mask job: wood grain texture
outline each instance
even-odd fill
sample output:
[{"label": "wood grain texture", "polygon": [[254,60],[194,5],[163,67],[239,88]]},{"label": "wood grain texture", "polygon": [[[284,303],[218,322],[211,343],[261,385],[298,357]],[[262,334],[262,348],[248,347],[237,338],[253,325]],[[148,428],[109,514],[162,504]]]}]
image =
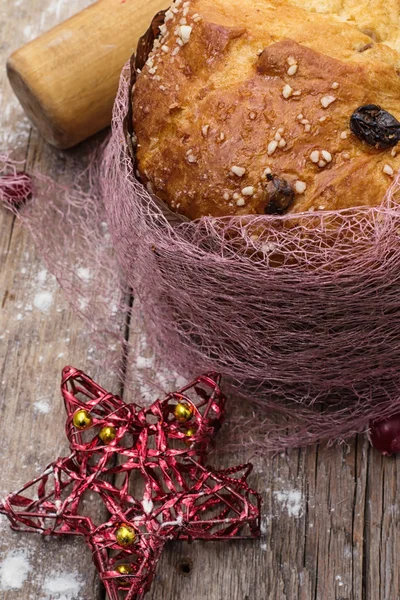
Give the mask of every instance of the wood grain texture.
[{"label": "wood grain texture", "polygon": [[[15,489],[40,473],[50,461],[68,452],[64,431],[64,411],[59,391],[61,368],[69,362],[80,365],[98,377],[99,371],[90,352],[90,338],[66,304],[54,278],[49,274],[37,254],[31,238],[11,215],[0,208],[0,405],[1,421],[4,425],[0,450],[1,496]],[[16,589],[7,590],[3,583],[0,593],[2,600],[49,600],[60,598],[59,594],[50,591],[49,584],[56,576],[67,574],[76,578],[80,599],[98,600],[103,593],[91,560],[91,556],[81,539],[57,540],[12,533],[2,517],[0,544],[0,562],[10,556],[11,552],[24,552],[31,569],[24,586]],[[62,180],[69,180],[73,173],[74,156],[62,158],[47,147],[30,128],[11,92],[3,68],[0,82],[1,96],[0,110],[1,150],[16,149],[17,157],[23,159],[27,156],[29,168],[50,171]],[[3,43],[0,47],[0,61],[3,66],[11,50],[82,7],[82,1],[29,0],[10,4],[7,0],[2,0],[0,7],[0,32]],[[115,381],[106,381],[109,386],[117,385]]]},{"label": "wood grain texture", "polygon": [[[175,542],[168,545],[160,563],[149,600],[314,600],[400,600],[400,582],[397,558],[400,541],[400,459],[384,459],[372,450],[363,435],[351,444],[333,448],[317,447],[269,457],[255,457],[251,484],[264,494],[262,540],[216,544]],[[1,494],[14,489],[37,473],[56,456],[68,451],[64,435],[64,417],[59,390],[60,371],[63,365],[71,363],[84,369],[114,391],[118,383],[99,369],[97,359],[83,326],[66,304],[56,284],[41,262],[30,238],[6,211],[0,209],[0,412],[3,429],[0,450]],[[1,520],[0,564],[13,549],[27,550],[32,570],[24,586],[18,589],[0,592],[1,600],[59,600],[59,595],[46,591],[46,582],[57,573],[75,573],[80,585],[80,592],[62,600],[104,600],[104,594],[83,541],[59,540],[44,541],[41,537],[13,534]],[[65,182],[74,177],[75,167],[85,148],[64,154],[47,147],[29,127],[11,93],[3,73],[0,85],[1,148],[16,146],[20,158],[28,156],[30,168],[37,167]],[[82,7],[82,0],[19,0],[10,7],[8,0],[0,0],[0,60],[3,64],[11,50]],[[146,372],[137,361],[138,356],[151,357],[151,352],[144,347],[140,315],[135,314],[131,324],[130,340],[135,346],[129,357],[128,372],[133,379],[160,379],[150,363]],[[228,418],[210,462],[216,466],[228,466],[250,459],[242,452],[226,452],[225,445],[232,427]],[[138,384],[134,395],[125,393],[125,400],[142,403],[145,386]],[[48,403],[49,414],[39,413],[36,402]],[[48,309],[36,296],[47,293]]]}]

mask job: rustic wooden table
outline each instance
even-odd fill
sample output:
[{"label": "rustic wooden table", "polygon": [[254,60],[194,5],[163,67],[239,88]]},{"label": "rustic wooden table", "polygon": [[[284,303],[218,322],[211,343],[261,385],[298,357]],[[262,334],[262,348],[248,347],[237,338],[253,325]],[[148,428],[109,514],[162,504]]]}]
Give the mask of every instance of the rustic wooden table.
[{"label": "rustic wooden table", "polygon": [[[240,600],[399,600],[400,580],[397,558],[400,546],[398,493],[400,489],[400,459],[384,460],[370,448],[364,436],[347,446],[331,448],[314,447],[273,457],[260,457],[255,460],[255,473],[251,483],[263,494],[263,538],[259,541],[224,543],[220,545],[171,543],[163,555],[149,599]],[[112,389],[118,383],[99,368],[84,327],[66,303],[54,279],[41,262],[32,240],[10,213],[0,207],[0,398],[1,430],[0,455],[0,495],[17,488],[40,472],[46,464],[68,451],[64,435],[64,416],[59,390],[60,370],[66,364],[71,363],[87,371],[103,385]],[[105,597],[83,540],[46,539],[12,533],[3,518],[0,523],[0,597],[4,600],[97,600]],[[74,177],[74,166],[83,150],[79,148],[65,154],[49,148],[30,127],[8,85],[3,67],[0,82],[0,149],[14,149],[21,159],[27,159],[29,169],[38,168],[66,181]],[[2,66],[12,50],[88,4],[90,0],[0,0],[0,62]],[[222,466],[246,460],[249,456],[224,452],[222,439],[213,460]]]}]

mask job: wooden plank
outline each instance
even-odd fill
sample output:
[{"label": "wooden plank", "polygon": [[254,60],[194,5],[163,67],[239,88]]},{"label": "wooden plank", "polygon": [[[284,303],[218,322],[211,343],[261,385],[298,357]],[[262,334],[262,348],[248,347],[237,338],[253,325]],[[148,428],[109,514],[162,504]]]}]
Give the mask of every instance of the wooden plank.
[{"label": "wooden plank", "polygon": [[400,511],[399,504],[400,482],[400,457],[389,459],[382,458],[376,453],[370,450],[367,475],[368,481],[368,493],[366,505],[366,519],[365,544],[368,551],[365,566],[365,593],[367,598],[382,600],[393,598],[400,598],[400,580],[398,562],[398,552],[400,545]]},{"label": "wooden plank", "polygon": [[[264,505],[263,520],[266,533],[260,542],[254,541],[216,545],[197,543],[191,545],[175,543],[168,548],[161,562],[151,599],[176,598],[211,599],[228,597],[236,599],[256,600],[260,598],[269,600],[300,599],[338,600],[358,597],[351,578],[352,569],[362,569],[359,560],[352,560],[351,521],[353,496],[340,504],[328,484],[329,475],[323,472],[317,477],[318,497],[315,488],[311,485],[312,475],[316,475],[314,451],[301,451],[269,459],[258,459],[256,463],[257,473],[253,480],[255,487],[263,492]],[[344,476],[342,486],[348,494],[355,479]],[[185,563],[191,565],[190,575],[182,574],[182,567]],[[327,471],[336,471],[336,462],[333,458],[332,464],[326,463]],[[225,465],[241,458],[231,456],[231,460],[226,460],[226,455],[223,461]],[[327,451],[327,455],[322,454],[322,458],[331,458],[332,451]]]},{"label": "wooden plank", "polygon": [[[59,389],[61,370],[65,364],[71,363],[84,369],[110,388],[120,387],[115,377],[101,372],[91,347],[90,337],[81,322],[68,306],[55,280],[46,270],[38,255],[31,238],[6,210],[0,209],[0,365],[0,416],[4,425],[0,453],[1,495],[14,490],[41,472],[51,460],[67,454],[68,448],[64,433],[65,416]],[[0,545],[0,595],[2,600],[33,599],[50,600],[79,598],[97,600],[104,595],[89,553],[82,539],[52,539],[48,541],[40,537],[13,533],[9,529],[6,520],[2,517]],[[30,128],[11,92],[3,72],[0,82],[2,93],[0,107],[1,147],[15,150],[18,158],[29,156],[29,168],[51,173],[61,181],[71,181],[80,151],[63,156],[46,147]],[[0,33],[3,43],[0,49],[1,64],[12,50],[91,2],[80,0],[21,0],[11,4],[3,2],[0,11]],[[16,577],[10,581],[10,560],[17,569]],[[24,565],[28,570],[26,580],[22,585],[20,575]],[[100,510],[93,505],[94,514],[100,515]]]},{"label": "wooden plank", "polygon": [[[185,598],[189,594],[194,600],[230,597],[239,600],[314,598],[316,575],[314,566],[315,552],[307,552],[308,533],[317,523],[310,524],[308,513],[310,504],[314,506],[314,490],[310,490],[309,479],[313,480],[316,467],[316,450],[303,450],[271,457],[253,457],[254,472],[250,483],[263,494],[263,536],[260,540],[210,544],[199,542],[191,544],[175,542],[167,546],[160,562],[153,588],[148,597],[152,600],[161,600],[165,598]],[[182,385],[182,381],[176,381],[177,377],[166,370],[155,369],[151,349],[147,346],[139,313],[134,310],[131,326],[130,341],[134,347],[130,361],[130,371],[135,390],[132,399],[139,403],[155,398],[161,387],[168,391]],[[216,449],[208,462],[218,468],[247,462],[250,457],[247,451],[227,451],[226,446],[230,439],[231,421],[229,417],[219,437]],[[126,399],[130,386],[126,386]],[[151,381],[154,389],[152,398]]]},{"label": "wooden plank", "polygon": [[[263,536],[260,541],[235,542],[216,544],[175,542],[167,546],[158,568],[157,577],[149,598],[155,600],[190,597],[194,600],[211,600],[228,597],[237,600],[370,600],[399,597],[399,577],[394,552],[398,544],[398,525],[399,511],[395,500],[399,484],[398,459],[384,460],[370,448],[365,435],[351,443],[331,448],[319,446],[274,456],[261,456],[253,458],[255,469],[251,484],[263,494]],[[162,381],[168,379],[168,371],[154,370],[151,351],[146,344],[139,314],[133,313],[130,340],[136,349],[132,352],[129,372],[136,387],[132,399],[140,403],[151,398],[150,382],[154,382],[154,397],[159,393]],[[230,439],[230,421],[229,416],[210,462],[216,466],[226,467],[250,459],[249,453],[227,451],[226,446]],[[174,375],[170,375],[164,390],[175,389]]]}]

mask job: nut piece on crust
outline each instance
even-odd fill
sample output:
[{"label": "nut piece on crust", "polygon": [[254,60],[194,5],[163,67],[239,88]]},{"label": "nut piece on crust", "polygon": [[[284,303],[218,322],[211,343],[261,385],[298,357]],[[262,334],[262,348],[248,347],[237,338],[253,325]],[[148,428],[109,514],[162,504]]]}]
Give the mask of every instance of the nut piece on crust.
[{"label": "nut piece on crust", "polygon": [[355,110],[364,105],[377,105],[400,120],[400,55],[387,45],[376,42],[356,25],[342,22],[333,14],[322,15],[288,2],[276,0],[195,0],[184,2],[176,0],[168,12],[159,38],[133,89],[133,126],[138,142],[136,154],[138,170],[143,181],[174,210],[192,219],[210,215],[271,214],[270,179],[285,181],[287,195],[286,212],[293,213],[380,204],[400,164],[396,148],[380,149],[370,146],[350,131],[350,119]]}]

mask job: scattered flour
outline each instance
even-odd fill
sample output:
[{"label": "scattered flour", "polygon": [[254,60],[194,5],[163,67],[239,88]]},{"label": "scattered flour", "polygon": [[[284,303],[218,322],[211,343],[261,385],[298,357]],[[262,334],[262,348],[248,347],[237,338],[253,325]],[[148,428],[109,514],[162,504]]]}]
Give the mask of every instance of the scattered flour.
[{"label": "scattered flour", "polygon": [[260,524],[260,531],[261,535],[265,536],[267,533],[268,529],[268,525],[269,519],[268,517],[263,517]]},{"label": "scattered flour", "polygon": [[46,269],[42,269],[37,275],[36,280],[37,278],[38,283],[43,284],[46,282],[48,274],[48,272]]},{"label": "scattered flour", "polygon": [[47,291],[44,291],[37,293],[34,299],[34,306],[40,310],[40,311],[45,312],[50,308],[53,302],[53,295],[51,292]]},{"label": "scattered flour", "polygon": [[81,311],[85,311],[88,306],[88,300],[84,298],[79,298],[78,300],[79,308]]},{"label": "scattered flour", "polygon": [[3,591],[21,589],[23,586],[32,568],[29,562],[27,552],[23,550],[19,551],[15,550],[7,554],[0,566],[0,590]]},{"label": "scattered flour", "polygon": [[277,491],[273,493],[274,496],[277,502],[281,503],[282,510],[286,510],[289,516],[296,517],[301,517],[303,510],[303,501],[301,492],[298,490],[291,490],[289,491]]},{"label": "scattered flour", "polygon": [[260,548],[263,552],[267,551],[268,548],[266,538],[267,533],[268,529],[269,517],[265,516],[264,516],[261,521],[260,526],[260,531],[261,535],[260,540]]},{"label": "scattered flour", "polygon": [[344,558],[348,559],[352,559],[354,554],[357,552],[356,550],[351,547],[353,546],[347,545],[344,548]]},{"label": "scattered flour", "polygon": [[55,577],[47,578],[44,583],[44,591],[50,595],[42,600],[80,600],[80,591],[82,587],[82,581],[77,573],[61,573]]},{"label": "scattered flour", "polygon": [[49,413],[51,409],[50,402],[47,400],[43,399],[38,401],[33,404],[34,408],[35,411],[42,414],[47,414]]},{"label": "scattered flour", "polygon": [[142,503],[143,508],[145,513],[147,514],[151,514],[153,510],[154,506],[154,505],[151,499],[144,499]]},{"label": "scattered flour", "polygon": [[336,575],[335,580],[337,582],[339,587],[342,587],[344,584],[342,580],[342,577],[340,575]]},{"label": "scattered flour", "polygon": [[31,38],[33,34],[33,29],[32,25],[28,25],[24,27],[23,32],[24,36],[27,38]]},{"label": "scattered flour", "polygon": [[176,381],[176,388],[179,389],[180,389],[186,386],[189,382],[187,379],[181,376],[177,376]]},{"label": "scattered flour", "polygon": [[143,356],[149,353],[149,346],[148,346],[146,337],[143,333],[138,340],[138,356],[136,360],[136,366],[138,371],[135,375],[135,382],[137,386],[137,390],[141,397],[141,403],[148,405],[155,401],[156,397],[162,397],[167,393],[173,390],[178,390],[184,387],[190,382],[172,370],[159,368],[154,356]]},{"label": "scattered flour", "polygon": [[77,269],[77,274],[81,279],[85,281],[89,281],[91,278],[91,273],[89,269],[81,267]]},{"label": "scattered flour", "polygon": [[143,369],[150,368],[153,366],[154,362],[154,358],[146,358],[142,356],[138,356],[136,361],[136,365],[138,369]]},{"label": "scattered flour", "polygon": [[178,390],[186,386],[189,382],[188,380],[178,374],[177,372],[166,369],[162,369],[155,373],[155,377],[156,377],[161,387],[168,392],[172,390]]},{"label": "scattered flour", "polygon": [[157,395],[155,391],[155,388],[144,383],[140,382],[140,388],[141,402],[145,404],[146,405],[150,405],[156,399]]}]

